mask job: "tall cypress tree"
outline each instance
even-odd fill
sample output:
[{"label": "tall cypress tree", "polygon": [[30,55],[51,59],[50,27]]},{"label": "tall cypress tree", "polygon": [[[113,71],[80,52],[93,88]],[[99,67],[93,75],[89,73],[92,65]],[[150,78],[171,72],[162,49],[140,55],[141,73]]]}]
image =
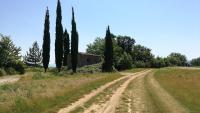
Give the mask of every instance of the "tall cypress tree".
[{"label": "tall cypress tree", "polygon": [[110,32],[109,25],[106,32],[105,43],[104,58],[104,63],[102,65],[102,71],[105,72],[109,72],[113,71],[113,49],[112,36]]},{"label": "tall cypress tree", "polygon": [[72,6],[72,24],[71,39],[71,59],[72,69],[75,74],[77,66],[78,60],[78,33],[76,29],[76,24],[74,14],[74,10]]},{"label": "tall cypress tree", "polygon": [[59,72],[61,70],[63,58],[63,33],[62,20],[61,7],[60,0],[58,0],[57,7],[57,11],[56,26],[56,33],[55,48],[55,58],[56,66]]},{"label": "tall cypress tree", "polygon": [[70,44],[69,39],[69,35],[66,29],[65,28],[65,31],[63,35],[64,40],[63,38],[64,42],[63,40],[64,44],[64,53],[63,66],[67,66],[68,55],[70,51],[70,47],[69,49]]},{"label": "tall cypress tree", "polygon": [[43,61],[43,66],[45,71],[45,73],[48,68],[50,57],[50,31],[49,33],[50,28],[49,13],[48,7],[47,7],[45,19],[44,28],[43,43],[43,47],[42,45],[43,50],[42,55],[43,59],[42,63]]}]

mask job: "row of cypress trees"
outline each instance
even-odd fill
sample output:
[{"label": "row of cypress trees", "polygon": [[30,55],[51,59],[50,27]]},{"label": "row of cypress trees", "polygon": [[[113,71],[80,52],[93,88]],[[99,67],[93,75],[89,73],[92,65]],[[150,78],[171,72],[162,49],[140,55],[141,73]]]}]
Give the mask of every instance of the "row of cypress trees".
[{"label": "row of cypress trees", "polygon": [[[57,67],[58,71],[61,71],[62,66],[66,66],[67,64],[67,58],[70,51],[69,46],[70,46],[69,39],[69,35],[66,29],[65,30],[63,33],[62,18],[62,13],[60,0],[58,0],[56,14],[57,14],[56,19],[56,30],[55,49],[55,55],[56,69]],[[43,46],[43,54],[42,52],[43,60],[43,66],[45,70],[45,73],[48,68],[50,57],[50,34],[49,29],[50,31],[49,11],[47,7],[44,27]],[[72,22],[71,41],[71,61],[73,72],[76,72],[78,56],[78,33],[76,29],[76,24],[74,14],[74,10],[72,6]]]}]

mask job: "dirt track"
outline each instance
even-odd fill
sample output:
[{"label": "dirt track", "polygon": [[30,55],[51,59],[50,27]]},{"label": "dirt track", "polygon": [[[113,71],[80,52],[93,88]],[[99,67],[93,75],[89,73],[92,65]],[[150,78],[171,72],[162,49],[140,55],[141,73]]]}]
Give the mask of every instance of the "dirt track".
[{"label": "dirt track", "polygon": [[[120,98],[120,97],[127,86],[131,80],[132,80],[141,75],[145,73],[148,73],[146,72],[139,72],[137,73],[132,74],[124,73],[121,74],[127,75],[123,77],[111,82],[107,84],[102,86],[96,90],[87,95],[86,95],[82,98],[77,101],[78,102],[73,103],[69,106],[58,111],[60,112],[57,113],[67,113],[82,105],[96,95],[102,92],[103,90],[116,83],[123,79],[128,78],[128,79],[125,83],[124,82],[122,86],[117,89],[117,90],[112,96],[110,100],[106,102],[101,105],[93,105],[84,111],[85,113],[93,111],[91,112],[97,111],[100,113],[106,112],[104,113],[109,113],[113,112],[113,113],[115,112],[115,108],[117,105]],[[99,109],[100,108],[102,109]]]},{"label": "dirt track", "polygon": [[[153,71],[149,70],[145,71],[144,71],[136,73],[120,73],[125,75],[127,75],[126,76],[111,82],[105,85],[101,86],[101,87],[80,99],[76,102],[65,108],[61,109],[58,113],[71,113],[69,112],[78,113],[152,113],[159,112],[154,104],[156,104],[150,98],[148,93],[147,86],[152,92],[153,90],[153,96],[159,99],[161,105],[166,110],[163,112],[172,113],[189,113],[189,111],[171,96],[168,92],[164,90],[154,78],[153,73]],[[87,102],[95,98],[99,97],[100,99],[91,103],[87,105]],[[122,82],[119,86],[115,85],[125,78],[126,80]],[[81,111],[75,111],[79,108],[83,108],[82,109]],[[106,90],[109,90],[109,94],[105,94]],[[97,97],[101,94],[104,94],[104,96]],[[126,97],[125,102],[122,98]],[[112,87],[116,87],[117,86],[117,88],[113,88],[111,91]]]},{"label": "dirt track", "polygon": [[17,82],[20,78],[19,76],[11,76],[9,77],[4,77],[0,78],[0,85],[4,85],[4,84]]}]

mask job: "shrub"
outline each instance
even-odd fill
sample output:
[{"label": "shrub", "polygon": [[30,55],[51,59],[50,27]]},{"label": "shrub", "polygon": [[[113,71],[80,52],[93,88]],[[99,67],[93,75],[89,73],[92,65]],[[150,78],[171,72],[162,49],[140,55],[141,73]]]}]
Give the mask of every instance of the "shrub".
[{"label": "shrub", "polygon": [[125,52],[124,53],[119,60],[117,66],[115,67],[119,70],[121,70],[130,69],[132,66],[132,59],[131,55]]},{"label": "shrub", "polygon": [[141,61],[137,61],[134,63],[134,67],[141,68],[145,68],[146,67],[145,62]]},{"label": "shrub", "polygon": [[17,74],[17,73],[14,68],[10,67],[6,68],[5,69],[5,70],[8,75],[12,75]]},{"label": "shrub", "polygon": [[90,65],[82,67],[77,69],[77,72],[82,73],[90,73],[101,72],[101,63],[98,64]]},{"label": "shrub", "polygon": [[17,72],[19,72],[19,74],[24,74],[25,72],[25,67],[23,63],[22,62],[18,62],[14,64],[14,67]]},{"label": "shrub", "polygon": [[6,75],[6,74],[5,70],[0,68],[0,77]]}]

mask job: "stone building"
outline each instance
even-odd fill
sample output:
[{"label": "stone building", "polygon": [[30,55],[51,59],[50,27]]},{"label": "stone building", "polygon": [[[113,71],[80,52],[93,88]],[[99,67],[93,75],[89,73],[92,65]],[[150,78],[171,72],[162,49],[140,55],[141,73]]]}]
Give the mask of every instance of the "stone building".
[{"label": "stone building", "polygon": [[[78,57],[78,62],[77,67],[82,67],[88,65],[96,64],[101,62],[101,56],[92,54],[85,53],[79,52]],[[68,58],[68,62],[67,65],[68,63],[68,68],[71,68],[71,54],[69,54]]]}]

